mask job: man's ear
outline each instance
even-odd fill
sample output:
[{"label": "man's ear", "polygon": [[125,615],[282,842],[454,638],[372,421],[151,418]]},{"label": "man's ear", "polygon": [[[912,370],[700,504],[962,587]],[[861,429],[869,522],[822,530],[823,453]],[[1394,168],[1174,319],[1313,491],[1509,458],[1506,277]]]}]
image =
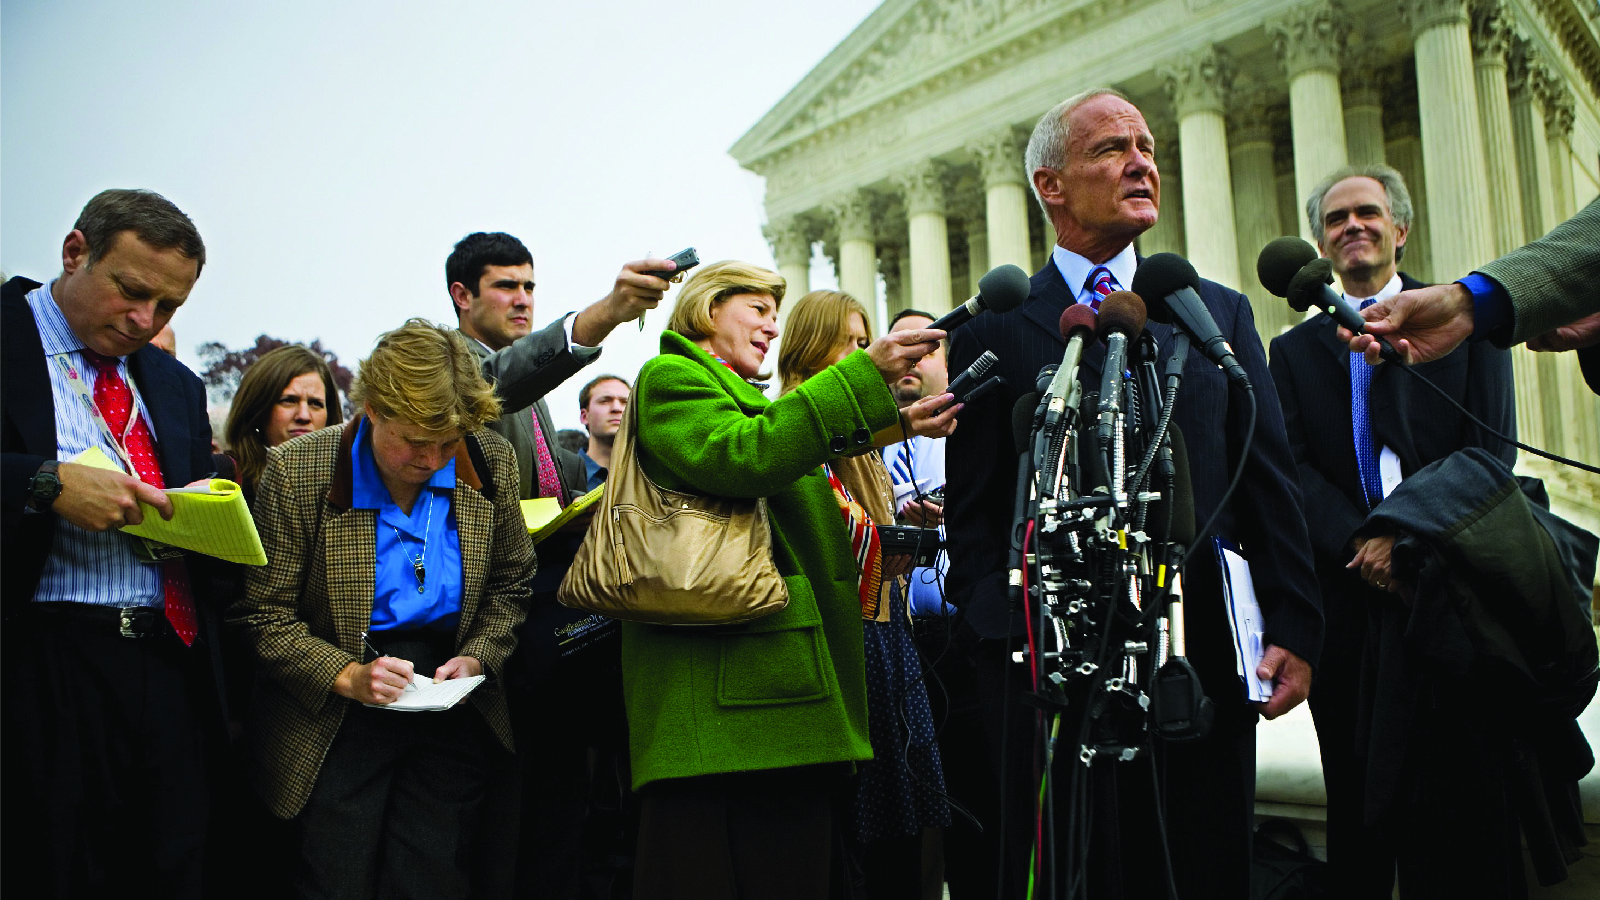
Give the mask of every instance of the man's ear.
[{"label": "man's ear", "polygon": [[1042,166],[1032,172],[1033,183],[1040,199],[1047,205],[1060,205],[1064,202],[1065,186],[1060,174],[1057,170]]},{"label": "man's ear", "polygon": [[458,316],[470,310],[472,300],[475,296],[462,282],[453,282],[449,287],[450,294]]},{"label": "man's ear", "polygon": [[64,240],[62,254],[63,273],[70,275],[78,269],[88,266],[89,249],[86,238],[81,230],[74,229]]},{"label": "man's ear", "polygon": [[580,423],[587,429],[588,425],[588,413],[587,408],[581,408],[579,412]]},{"label": "man's ear", "polygon": [[1395,245],[1397,250],[1405,245],[1409,234],[1409,227],[1396,225],[1396,230]]}]

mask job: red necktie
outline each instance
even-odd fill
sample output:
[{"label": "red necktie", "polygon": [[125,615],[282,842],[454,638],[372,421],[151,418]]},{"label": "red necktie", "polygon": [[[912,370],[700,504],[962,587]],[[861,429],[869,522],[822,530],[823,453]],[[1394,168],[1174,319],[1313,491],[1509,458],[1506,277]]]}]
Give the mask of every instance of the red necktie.
[{"label": "red necktie", "polygon": [[535,405],[530,411],[532,419],[536,449],[536,469],[539,497],[555,497],[564,502],[559,475],[550,449],[542,429]]},{"label": "red necktie", "polygon": [[[93,400],[114,436],[122,435],[133,409],[132,392],[118,371],[118,360],[84,348],[83,353],[98,373],[93,390]],[[185,560],[181,558],[165,560],[162,564],[165,613],[176,632],[186,645],[191,645],[196,635],[196,617]],[[141,481],[159,489],[165,488],[164,479],[154,453],[153,441],[147,423],[140,417],[127,434],[125,448]]]},{"label": "red necktie", "polygon": [[1098,311],[1102,300],[1116,289],[1112,274],[1107,267],[1097,267],[1090,273],[1089,286],[1095,295],[1090,302],[1091,308]]}]

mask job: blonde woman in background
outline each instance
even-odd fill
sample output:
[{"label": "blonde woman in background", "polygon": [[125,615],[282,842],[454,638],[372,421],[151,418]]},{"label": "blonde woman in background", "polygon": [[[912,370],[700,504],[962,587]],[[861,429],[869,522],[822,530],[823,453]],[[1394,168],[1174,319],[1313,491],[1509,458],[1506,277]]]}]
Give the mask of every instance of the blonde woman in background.
[{"label": "blonde woman in background", "polygon": [[[910,558],[885,556],[878,547],[876,527],[894,524],[892,485],[880,454],[870,449],[827,462],[824,468],[850,530],[857,555],[866,559],[859,588],[864,643],[870,738],[874,759],[858,769],[849,816],[851,843],[866,880],[866,895],[874,900],[917,900],[921,895],[923,830],[950,824],[950,811],[944,800],[944,779],[920,661],[910,628],[905,577]],[[814,291],[801,298],[789,311],[778,361],[781,390],[787,394],[828,367],[871,345],[872,336],[865,307],[851,295],[835,291]],[[911,433],[941,438],[955,428],[953,395],[943,394],[921,399],[905,409],[905,432],[893,428],[886,442],[904,439]]]}]

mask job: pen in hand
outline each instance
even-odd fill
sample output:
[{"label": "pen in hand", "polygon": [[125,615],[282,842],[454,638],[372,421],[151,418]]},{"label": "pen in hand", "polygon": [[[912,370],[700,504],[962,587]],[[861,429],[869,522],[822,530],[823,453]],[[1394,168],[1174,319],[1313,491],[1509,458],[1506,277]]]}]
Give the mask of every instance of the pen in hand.
[{"label": "pen in hand", "polygon": [[[360,636],[362,643],[367,651],[371,652],[375,659],[384,655],[372,645],[368,639],[368,632],[362,632]],[[417,690],[413,681],[408,681],[403,690],[406,691],[413,691]]]}]

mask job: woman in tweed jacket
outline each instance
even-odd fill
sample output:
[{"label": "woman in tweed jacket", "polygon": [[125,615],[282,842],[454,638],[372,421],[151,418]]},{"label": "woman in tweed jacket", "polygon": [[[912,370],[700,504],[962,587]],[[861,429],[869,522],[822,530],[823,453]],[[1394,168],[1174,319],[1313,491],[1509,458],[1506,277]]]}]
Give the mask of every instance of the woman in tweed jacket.
[{"label": "woman in tweed jacket", "polygon": [[[301,896],[364,898],[381,896],[467,897],[465,866],[490,757],[512,748],[504,698],[496,683],[497,670],[515,643],[512,630],[525,614],[535,557],[519,509],[515,460],[508,443],[482,426],[498,413],[498,404],[464,341],[450,330],[414,320],[380,338],[372,356],[362,364],[352,400],[362,411],[351,422],[292,440],[273,451],[258,488],[255,517],[270,563],[249,573],[246,598],[232,606],[227,619],[253,650],[261,677],[249,734],[257,790],[276,815],[298,821],[300,857],[291,876]],[[446,712],[402,713],[371,709],[397,700],[415,676],[435,681],[483,674],[489,677],[464,704]]]},{"label": "woman in tweed jacket", "polygon": [[623,623],[623,674],[634,777],[641,815],[634,898],[821,900],[848,875],[832,856],[834,801],[855,762],[869,759],[858,568],[840,507],[820,464],[868,446],[875,432],[897,424],[897,410],[888,386],[935,346],[941,331],[898,332],[830,368],[774,403],[752,384],[777,333],[776,314],[786,284],[776,273],[739,263],[717,263],[692,276],[679,296],[658,357],[645,364],[636,384],[638,462],[662,487],[711,495],[767,498],[775,563],[789,588],[788,608],[745,625],[692,628]]}]

